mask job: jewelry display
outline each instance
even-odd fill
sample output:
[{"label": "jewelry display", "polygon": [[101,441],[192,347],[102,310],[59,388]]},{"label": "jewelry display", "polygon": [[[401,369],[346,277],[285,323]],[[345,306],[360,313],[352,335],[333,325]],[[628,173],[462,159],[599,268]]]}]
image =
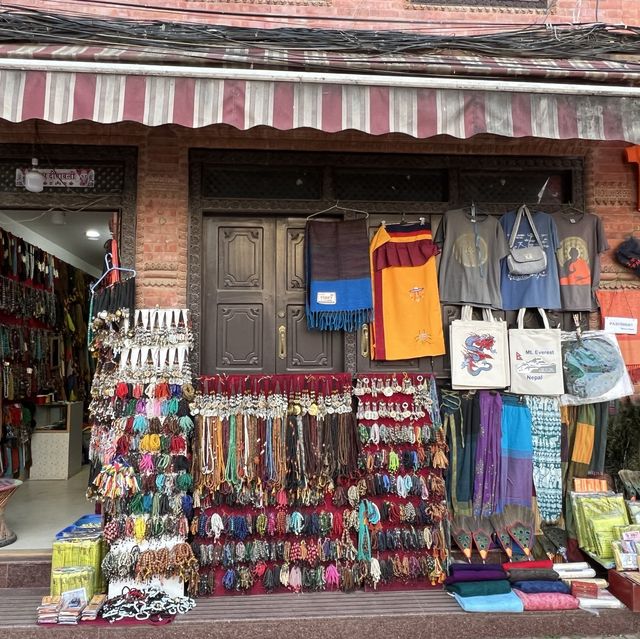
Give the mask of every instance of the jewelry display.
[{"label": "jewelry display", "polygon": [[91,347],[98,360],[91,392],[90,414],[92,419],[90,458],[94,469],[89,490],[102,504],[105,517],[104,535],[111,548],[103,563],[106,579],[142,589],[168,579],[175,579],[186,584],[189,592],[195,592],[198,579],[198,564],[190,546],[185,543],[193,511],[191,461],[191,443],[194,425],[189,413],[188,399],[192,399],[189,351],[192,342],[187,311],[183,309],[136,309],[131,318],[127,309],[119,309],[112,313],[101,311],[93,322],[93,339]]},{"label": "jewelry display", "polygon": [[191,523],[192,548],[200,564],[199,596],[235,591],[270,592],[280,589],[306,590],[404,587],[409,581],[429,585],[442,582],[449,557],[446,493],[442,472],[448,465],[434,379],[429,376],[411,375],[360,377],[338,375],[217,376],[200,378],[199,389],[190,405],[196,424],[192,470],[194,479],[194,517]]}]

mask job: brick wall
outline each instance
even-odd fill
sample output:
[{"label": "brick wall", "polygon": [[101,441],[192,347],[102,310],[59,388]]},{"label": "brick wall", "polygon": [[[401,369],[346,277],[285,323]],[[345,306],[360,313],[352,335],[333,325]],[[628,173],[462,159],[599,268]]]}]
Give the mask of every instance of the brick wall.
[{"label": "brick wall", "polygon": [[[161,19],[173,21],[191,21],[251,27],[265,26],[271,28],[293,26],[360,29],[415,29],[422,26],[429,33],[464,34],[466,26],[473,25],[473,33],[477,33],[483,25],[490,32],[500,25],[506,30],[534,24],[565,24],[577,22],[599,22],[635,25],[640,24],[640,2],[626,0],[549,0],[549,9],[527,9],[505,6],[505,0],[496,0],[492,6],[492,1],[460,0],[460,6],[447,6],[435,0],[418,3],[407,0],[233,0],[212,1],[190,0],[156,0],[146,3],[137,3],[132,0],[118,0],[131,5],[131,9],[112,5],[108,1],[87,3],[68,0],[14,0],[11,4],[37,8],[49,12],[66,10],[97,15],[136,19]],[[175,10],[149,10],[148,6]],[[310,17],[306,21],[299,17]]]},{"label": "brick wall", "polygon": [[[640,224],[640,214],[636,210],[636,169],[624,161],[624,143],[593,143],[581,141],[556,141],[533,139],[502,139],[487,135],[464,141],[448,139],[443,136],[426,141],[411,139],[401,135],[369,136],[354,131],[331,135],[309,130],[283,132],[262,128],[244,132],[223,126],[194,130],[171,127],[150,128],[130,123],[105,126],[89,123],[58,125],[40,123],[38,129],[38,144],[80,144],[135,145],[139,148],[137,199],[136,265],[138,272],[138,306],[185,306],[187,294],[188,212],[188,148],[230,148],[399,153],[427,153],[578,156],[584,157],[586,169],[585,182],[588,208],[602,216],[610,245],[614,247]],[[31,123],[16,124],[0,123],[0,136],[4,143],[33,143],[34,129]],[[603,259],[603,279],[611,281],[620,278],[632,280],[636,277],[615,264],[611,250]]]}]

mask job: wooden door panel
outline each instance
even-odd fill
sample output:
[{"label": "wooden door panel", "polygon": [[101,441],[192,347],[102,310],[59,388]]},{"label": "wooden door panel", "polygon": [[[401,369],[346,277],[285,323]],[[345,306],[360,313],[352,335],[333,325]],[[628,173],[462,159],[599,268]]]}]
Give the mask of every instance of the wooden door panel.
[{"label": "wooden door panel", "polygon": [[311,370],[321,372],[333,372],[342,370],[341,349],[334,348],[334,342],[342,340],[342,334],[328,331],[311,331],[307,330],[304,305],[288,304],[286,311],[287,347],[286,370],[291,372]]},{"label": "wooden door panel", "polygon": [[275,258],[273,247],[275,239],[273,224],[253,219],[237,219],[205,217],[203,221],[204,243],[205,248],[202,265],[204,294],[202,349],[202,370],[204,374],[245,372],[264,373],[272,372],[275,362],[274,274]]},{"label": "wooden door panel", "polygon": [[304,239],[305,220],[301,218],[279,219],[277,223],[276,310],[276,330],[280,340],[283,329],[286,346],[286,352],[278,346],[276,362],[276,372],[338,372],[344,370],[343,333],[326,331],[308,331],[305,314]]},{"label": "wooden door panel", "polygon": [[255,369],[264,370],[263,344],[264,324],[264,310],[262,305],[238,304],[218,304],[217,309],[217,326],[215,332],[217,336],[216,353],[216,370],[222,370]]}]

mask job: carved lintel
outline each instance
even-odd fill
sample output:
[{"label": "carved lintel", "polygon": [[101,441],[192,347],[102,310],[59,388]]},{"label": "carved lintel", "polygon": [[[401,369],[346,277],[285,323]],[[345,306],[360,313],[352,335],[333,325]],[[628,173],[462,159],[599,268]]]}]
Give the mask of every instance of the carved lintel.
[{"label": "carved lintel", "polygon": [[546,13],[554,14],[556,9],[556,0],[440,0],[436,3],[432,0],[405,0],[405,8],[447,11],[461,11],[466,12],[524,14]]},{"label": "carved lintel", "polygon": [[595,203],[600,206],[609,206],[614,207],[629,206],[633,206],[634,197],[633,186],[625,182],[595,182],[594,195]]},{"label": "carved lintel", "polygon": [[[147,276],[155,271],[161,272],[177,272],[177,262],[146,262],[141,265],[141,269]],[[165,276],[165,273],[161,276]]]}]

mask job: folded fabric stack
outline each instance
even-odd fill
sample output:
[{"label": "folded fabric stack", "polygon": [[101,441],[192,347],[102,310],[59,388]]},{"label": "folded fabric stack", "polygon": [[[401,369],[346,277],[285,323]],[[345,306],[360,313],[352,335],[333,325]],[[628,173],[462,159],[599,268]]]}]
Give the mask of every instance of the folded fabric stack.
[{"label": "folded fabric stack", "polygon": [[[559,572],[564,583],[570,586],[573,595],[578,599],[580,608],[589,610],[600,609],[616,609],[625,607],[623,603],[607,590],[608,584],[607,580],[594,578],[596,573],[585,561],[571,564],[554,564],[554,569]],[[581,578],[579,574],[587,575]]]},{"label": "folded fabric stack", "polygon": [[561,581],[558,573],[553,568],[553,562],[546,560],[528,561],[506,563],[501,566],[507,571],[509,580],[516,595],[521,600],[524,611],[543,611],[575,609],[579,607],[579,601],[570,594],[570,587]]},{"label": "folded fabric stack", "polygon": [[463,610],[470,612],[523,612],[523,606],[519,598],[513,593],[505,571],[500,564],[453,564],[450,568],[450,575],[445,582],[445,589],[452,594]]},{"label": "folded fabric stack", "polygon": [[553,564],[553,568],[559,575],[562,580],[578,579],[582,580],[595,578],[596,574],[595,570],[589,566],[586,562],[574,562],[572,563],[559,563]]}]

